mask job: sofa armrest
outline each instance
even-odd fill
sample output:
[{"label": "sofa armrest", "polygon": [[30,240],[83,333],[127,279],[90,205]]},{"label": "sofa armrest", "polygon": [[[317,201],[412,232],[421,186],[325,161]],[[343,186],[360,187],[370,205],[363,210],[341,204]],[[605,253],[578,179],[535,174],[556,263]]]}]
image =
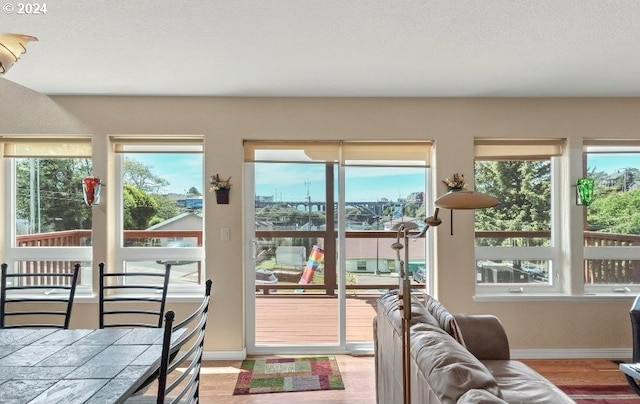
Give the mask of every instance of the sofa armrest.
[{"label": "sofa armrest", "polygon": [[492,315],[469,315],[455,314],[454,316],[462,334],[467,349],[477,358],[481,360],[510,360],[510,353],[508,339],[505,331],[501,323],[497,317]]}]

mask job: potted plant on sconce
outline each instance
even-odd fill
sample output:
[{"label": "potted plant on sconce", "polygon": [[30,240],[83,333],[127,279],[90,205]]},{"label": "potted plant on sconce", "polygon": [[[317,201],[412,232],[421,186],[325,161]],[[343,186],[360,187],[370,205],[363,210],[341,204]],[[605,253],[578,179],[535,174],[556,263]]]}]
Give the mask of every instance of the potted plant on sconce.
[{"label": "potted plant on sconce", "polygon": [[465,179],[463,174],[455,173],[452,181],[449,177],[442,181],[447,187],[448,192],[465,190],[467,186]]},{"label": "potted plant on sconce", "polygon": [[221,178],[218,173],[210,177],[210,191],[214,191],[216,195],[216,200],[218,204],[229,204],[229,194],[231,186],[230,177],[226,179]]}]

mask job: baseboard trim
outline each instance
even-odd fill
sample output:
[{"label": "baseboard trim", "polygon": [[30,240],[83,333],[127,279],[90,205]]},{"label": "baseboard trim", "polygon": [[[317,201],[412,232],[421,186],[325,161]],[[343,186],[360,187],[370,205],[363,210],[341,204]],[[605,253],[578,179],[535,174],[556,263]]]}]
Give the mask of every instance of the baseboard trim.
[{"label": "baseboard trim", "polygon": [[588,359],[592,358],[597,359],[612,359],[629,360],[632,356],[632,348],[605,348],[603,349],[514,349],[510,351],[512,359]]},{"label": "baseboard trim", "polygon": [[[629,360],[632,356],[632,348],[605,348],[603,349],[513,349],[510,351],[512,359],[609,359]],[[244,360],[247,356],[246,348],[238,351],[205,351],[203,355],[203,360]],[[348,353],[355,356],[364,355],[371,355],[374,353],[366,349],[352,349]]]},{"label": "baseboard trim", "polygon": [[247,357],[247,353],[246,348],[239,351],[205,351],[203,354],[203,360],[211,361],[222,360],[243,360]]}]

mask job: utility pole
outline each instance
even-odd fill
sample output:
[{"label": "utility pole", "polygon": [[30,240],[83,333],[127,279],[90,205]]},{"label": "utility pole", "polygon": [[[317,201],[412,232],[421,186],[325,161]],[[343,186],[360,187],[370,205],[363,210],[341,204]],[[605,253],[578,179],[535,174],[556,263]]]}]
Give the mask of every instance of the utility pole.
[{"label": "utility pole", "polygon": [[308,217],[309,229],[307,230],[312,230],[311,225],[312,227],[311,216],[311,202],[309,185],[310,185],[308,180],[305,180],[305,184],[307,193],[306,200],[307,198],[308,208]]},{"label": "utility pole", "polygon": [[29,193],[30,211],[29,230],[29,234],[35,234],[35,207],[36,203],[35,196],[35,160],[33,159],[29,159],[30,167],[29,165],[30,171],[29,180],[30,186]]}]

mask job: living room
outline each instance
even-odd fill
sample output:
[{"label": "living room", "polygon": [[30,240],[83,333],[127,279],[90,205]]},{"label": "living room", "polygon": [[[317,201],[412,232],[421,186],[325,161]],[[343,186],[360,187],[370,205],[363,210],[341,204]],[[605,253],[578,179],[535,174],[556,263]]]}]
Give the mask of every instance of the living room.
[{"label": "living room", "polygon": [[[216,204],[212,193],[205,193],[203,228],[207,236],[203,246],[206,276],[214,280],[212,312],[205,345],[206,359],[238,359],[261,350],[251,350],[251,316],[246,313],[256,296],[248,296],[245,267],[251,238],[246,229],[246,189],[250,189],[245,160],[244,141],[411,141],[431,141],[431,201],[447,191],[441,180],[462,172],[473,188],[477,139],[519,140],[555,139],[563,142],[560,179],[555,195],[559,201],[557,282],[561,289],[549,292],[478,293],[473,212],[455,211],[453,223],[445,212],[442,226],[431,229],[433,272],[428,291],[454,313],[497,315],[505,327],[514,358],[604,358],[625,360],[631,357],[629,309],[639,290],[628,284],[622,292],[590,289],[584,278],[584,206],[575,205],[575,180],[584,177],[583,148],[592,141],[633,144],[638,138],[640,101],[635,76],[624,75],[636,65],[632,50],[635,27],[629,25],[640,8],[622,0],[614,11],[591,1],[590,7],[554,3],[519,14],[520,7],[487,2],[452,9],[435,2],[397,8],[374,7],[357,1],[354,10],[332,4],[355,21],[356,10],[364,26],[346,31],[374,38],[352,45],[363,53],[336,72],[328,60],[340,61],[348,53],[330,32],[337,9],[312,3],[310,9],[280,1],[273,13],[294,19],[306,47],[323,50],[323,36],[341,51],[323,53],[324,61],[301,71],[289,48],[273,49],[261,58],[242,58],[243,53],[257,55],[265,44],[253,29],[253,42],[236,42],[238,67],[212,71],[207,79],[218,84],[203,94],[191,70],[200,71],[203,53],[213,53],[226,60],[225,47],[212,49],[216,32],[204,36],[210,41],[186,52],[145,55],[145,41],[153,41],[161,24],[177,19],[179,12],[153,4],[125,5],[117,12],[106,7],[98,12],[73,3],[50,4],[46,16],[5,16],[2,30],[38,36],[39,42],[28,43],[28,51],[0,80],[1,97],[8,97],[0,110],[0,135],[80,135],[92,138],[94,174],[103,180],[103,203],[92,208],[96,228],[105,229],[93,240],[92,262],[116,261],[116,190],[109,186],[118,180],[112,138],[127,135],[202,138],[204,177],[217,173],[234,180],[229,205]],[[247,32],[245,24],[257,24],[269,15],[269,7],[245,3],[236,12],[227,4],[226,34]],[[93,327],[96,302],[88,300],[75,306],[74,328]],[[174,2],[172,7],[188,11],[180,26],[212,24],[189,2]],[[438,16],[440,34],[419,31],[419,17]],[[116,58],[96,59],[90,48],[112,48],[123,52]],[[444,33],[461,29],[474,21],[475,31],[468,27],[460,43],[446,39]],[[162,15],[135,21],[130,17],[146,5]],[[194,304],[185,296],[172,300],[177,312],[187,312]],[[420,57],[405,59],[401,50],[409,37]],[[62,123],[63,111],[54,119],[44,94],[72,118]],[[492,36],[483,36],[490,22],[506,24]],[[481,43],[466,44],[475,33],[490,44],[473,52]],[[114,26],[103,36],[93,29],[113,19]],[[80,24],[75,34],[59,30],[71,20]],[[0,253],[7,256],[8,234],[1,232]],[[167,49],[179,49],[191,36],[180,34],[180,44],[171,42]],[[5,163],[0,169],[0,187],[8,188]],[[113,63],[103,77],[93,64]],[[532,34],[538,26],[550,31],[542,39]],[[337,342],[334,353],[348,353],[347,344]],[[286,28],[270,38],[275,42],[286,39]],[[321,13],[321,25],[311,25],[313,12]],[[0,227],[7,229],[12,219],[2,214]],[[96,42],[75,45],[74,35]],[[515,62],[531,53],[536,63],[527,57],[526,66]],[[275,30],[280,20],[274,15],[268,26]],[[525,41],[508,48],[499,48],[509,41]],[[428,38],[434,49],[417,46]],[[401,25],[413,24],[422,37]],[[159,80],[150,86],[144,75]],[[384,59],[383,69],[370,70]],[[366,71],[377,72],[369,82]],[[228,241],[219,235],[228,228]],[[431,70],[435,59],[441,70]],[[37,93],[15,87],[14,82]],[[141,33],[126,31],[137,26]],[[70,87],[62,87],[67,75]]]}]

